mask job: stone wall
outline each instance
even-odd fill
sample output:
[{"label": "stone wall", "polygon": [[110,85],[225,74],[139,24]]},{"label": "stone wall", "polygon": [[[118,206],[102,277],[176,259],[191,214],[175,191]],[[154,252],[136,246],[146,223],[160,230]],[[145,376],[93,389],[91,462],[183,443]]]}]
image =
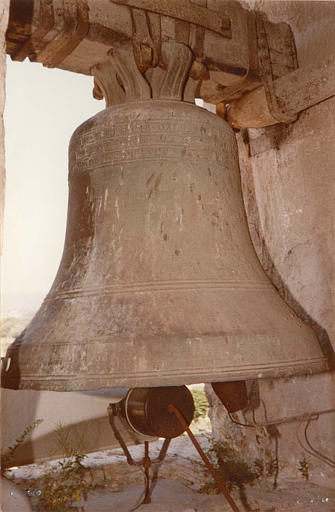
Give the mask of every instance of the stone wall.
[{"label": "stone wall", "polygon": [[[249,227],[255,248],[264,268],[287,302],[316,329],[322,342],[330,349],[335,347],[335,274],[334,231],[335,177],[335,96],[299,114],[298,122],[281,129],[281,136],[275,148],[267,149],[272,145],[264,143],[264,149],[250,158],[247,139],[252,140],[261,136],[270,140],[273,128],[253,129],[238,136],[242,183]],[[280,465],[286,476],[299,476],[299,464],[303,454],[310,460],[310,478],[319,483],[335,486],[335,470],[322,460],[315,457],[301,447],[300,442],[307,448],[304,432],[309,414],[335,408],[335,371],[326,374],[273,381],[266,380],[259,382],[259,394],[262,401],[256,411],[257,421],[267,420],[278,419],[306,414],[306,420],[278,425],[277,435]],[[243,2],[267,14],[273,22],[289,22],[294,34],[300,68],[321,64],[335,49],[335,40],[332,35],[335,24],[335,2],[284,2]],[[230,440],[251,459],[264,455],[266,450],[275,456],[276,432],[260,428],[252,430],[232,424],[213,393],[209,392],[212,405],[211,413],[214,433],[217,438]],[[312,419],[307,431],[312,446],[331,459],[335,460],[335,411]],[[250,413],[239,418],[242,422],[252,420]]]}]

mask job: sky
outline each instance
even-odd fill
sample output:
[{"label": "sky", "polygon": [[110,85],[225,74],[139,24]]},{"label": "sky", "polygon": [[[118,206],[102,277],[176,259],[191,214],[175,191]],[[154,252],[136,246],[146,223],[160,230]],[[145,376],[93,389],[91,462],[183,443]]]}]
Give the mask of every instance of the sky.
[{"label": "sky", "polygon": [[[80,124],[104,108],[104,102],[96,100],[92,97],[93,81],[92,77],[61,70],[44,68],[40,63],[32,63],[27,59],[23,62],[14,62],[7,56],[5,124],[6,178],[3,252],[1,267],[1,308],[3,316],[18,316],[35,313],[51,287],[59,265],[63,249],[66,223],[68,191],[67,177],[68,169],[68,146],[71,135]],[[195,102],[202,106],[202,99]]]},{"label": "sky", "polygon": [[35,312],[50,289],[61,259],[65,235],[68,189],[67,181],[68,163],[68,145],[72,133],[81,123],[104,108],[104,102],[95,100],[92,95],[93,78],[66,71],[44,68],[41,64],[26,62],[13,62],[7,57],[5,124],[6,178],[3,253],[1,275],[2,299],[2,311],[4,316],[29,314]]}]

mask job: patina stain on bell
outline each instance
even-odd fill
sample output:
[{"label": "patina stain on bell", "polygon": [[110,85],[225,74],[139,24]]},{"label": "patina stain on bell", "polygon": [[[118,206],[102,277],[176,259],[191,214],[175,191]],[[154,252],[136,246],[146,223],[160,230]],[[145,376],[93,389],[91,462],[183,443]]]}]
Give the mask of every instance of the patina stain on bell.
[{"label": "patina stain on bell", "polygon": [[283,376],[325,369],[326,362],[314,332],[303,323],[279,296],[262,269],[250,240],[241,193],[237,149],[233,131],[224,120],[194,105],[182,102],[150,99],[125,103],[108,108],[82,124],[72,136],[69,153],[69,201],[67,231],[64,252],[54,284],[34,319],[8,351],[4,386],[25,389],[79,390],[118,386],[136,387],[159,386]]}]

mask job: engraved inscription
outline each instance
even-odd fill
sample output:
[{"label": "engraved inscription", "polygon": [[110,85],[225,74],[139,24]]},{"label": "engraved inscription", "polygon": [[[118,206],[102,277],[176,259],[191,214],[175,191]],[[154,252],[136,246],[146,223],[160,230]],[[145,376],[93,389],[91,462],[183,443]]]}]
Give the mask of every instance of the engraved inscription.
[{"label": "engraved inscription", "polygon": [[148,160],[162,159],[187,160],[205,160],[211,162],[224,163],[229,154],[229,158],[236,152],[236,148],[233,134],[227,129],[214,127],[207,123],[195,124],[191,119],[187,121],[171,119],[117,122],[113,119],[105,122],[104,126],[94,127],[83,133],[75,134],[72,140],[70,148],[70,172],[86,172],[101,167],[115,165],[121,163]]}]

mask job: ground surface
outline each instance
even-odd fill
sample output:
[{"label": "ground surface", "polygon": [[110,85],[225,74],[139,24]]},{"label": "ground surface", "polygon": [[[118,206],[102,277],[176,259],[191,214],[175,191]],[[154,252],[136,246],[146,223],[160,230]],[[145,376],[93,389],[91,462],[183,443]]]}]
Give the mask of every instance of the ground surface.
[{"label": "ground surface", "polygon": [[[259,485],[246,491],[249,509],[242,505],[238,497],[238,493],[234,492],[233,496],[241,511],[280,512],[335,512],[335,492],[315,486],[294,482],[287,482],[276,491]],[[161,479],[157,484],[152,494],[152,503],[148,505],[142,505],[135,510],[145,512],[229,512],[231,509],[222,495],[210,496],[196,493],[176,480],[165,480]],[[101,493],[91,497],[85,506],[85,512],[130,512],[139,501],[144,486],[134,486],[120,493]]]},{"label": "ground surface", "polygon": [[[88,472],[86,478],[96,486],[86,502],[78,503],[79,511],[84,512],[130,512],[136,509],[143,512],[232,512],[223,495],[200,494],[198,490],[208,477],[204,471],[203,465],[188,438],[183,436],[173,439],[166,458],[159,468],[157,482],[152,493],[152,503],[148,505],[140,505],[143,498],[144,484],[143,474],[139,467],[127,465],[125,458],[120,449],[97,452],[88,455],[84,462]],[[290,481],[279,478],[277,490],[272,489],[272,478],[259,481],[255,486],[246,488],[244,506],[241,502],[237,489],[232,494],[242,512],[335,512],[335,491],[315,485],[302,479]],[[36,479],[49,472],[51,467],[60,466],[58,461],[43,463],[13,469],[7,476],[14,480],[23,489],[31,495],[34,512],[45,512],[36,495],[36,489],[40,489]],[[143,445],[130,447],[134,459],[138,460],[143,457]],[[150,443],[150,453],[153,458],[158,455],[162,440]],[[202,434],[196,436],[204,449],[208,440],[206,436]],[[6,512],[20,512],[18,511],[2,511]]]}]

